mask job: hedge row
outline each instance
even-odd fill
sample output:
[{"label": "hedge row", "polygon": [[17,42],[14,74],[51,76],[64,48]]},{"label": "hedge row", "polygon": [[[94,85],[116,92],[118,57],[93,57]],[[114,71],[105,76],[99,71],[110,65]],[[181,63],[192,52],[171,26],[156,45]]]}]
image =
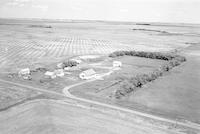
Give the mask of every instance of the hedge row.
[{"label": "hedge row", "polygon": [[121,81],[122,81],[120,86],[121,88],[117,90],[116,89],[115,95],[114,93],[115,98],[119,98],[122,96],[124,96],[129,93],[134,91],[138,88],[142,87],[143,85],[147,83],[155,80],[159,77],[163,75],[164,73],[181,64],[181,63],[186,61],[186,58],[182,56],[178,55],[170,54],[165,54],[158,52],[145,52],[127,51],[119,51],[112,53],[108,56],[112,57],[123,56],[125,55],[143,57],[147,58],[156,59],[167,60],[168,62],[152,72],[148,74],[142,74],[134,76],[128,77],[120,77]]},{"label": "hedge row", "polygon": [[136,51],[116,51],[112,53],[108,56],[114,58],[120,56],[128,55],[129,56],[136,56],[141,57],[154,59],[167,60],[171,60],[177,57],[179,58],[183,58],[185,61],[185,57],[179,56],[179,55],[164,53],[156,52],[152,52]]},{"label": "hedge row", "polygon": [[79,64],[75,61],[72,61],[71,60],[63,62],[63,68],[66,67],[70,67],[77,66]]}]

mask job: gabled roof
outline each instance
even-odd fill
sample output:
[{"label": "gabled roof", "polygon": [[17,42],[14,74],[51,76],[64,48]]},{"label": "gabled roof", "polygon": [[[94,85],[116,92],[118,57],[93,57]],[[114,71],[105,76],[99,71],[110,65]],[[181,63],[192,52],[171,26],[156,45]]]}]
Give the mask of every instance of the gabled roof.
[{"label": "gabled roof", "polygon": [[89,76],[92,75],[96,74],[96,73],[93,69],[89,69],[82,72],[83,73],[84,73]]},{"label": "gabled roof", "polygon": [[47,71],[46,70],[45,75],[51,76],[56,74],[54,72]]}]

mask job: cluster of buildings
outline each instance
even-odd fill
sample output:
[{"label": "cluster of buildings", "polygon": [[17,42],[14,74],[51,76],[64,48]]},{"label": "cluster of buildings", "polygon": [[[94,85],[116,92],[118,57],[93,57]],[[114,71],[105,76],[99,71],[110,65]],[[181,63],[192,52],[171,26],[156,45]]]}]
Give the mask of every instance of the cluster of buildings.
[{"label": "cluster of buildings", "polygon": [[[55,79],[53,78],[60,77],[64,77],[65,74],[71,74],[64,71],[69,70],[70,67],[67,67],[63,68],[63,64],[62,63],[58,63],[60,64],[57,64],[57,69],[56,69],[53,71],[47,71],[44,73],[45,77],[46,78]],[[83,71],[79,74],[79,78],[83,80],[89,80],[87,79],[97,78],[97,74],[94,69],[90,69]],[[21,69],[18,73],[19,76],[26,80],[30,80],[31,78],[31,72],[29,68],[23,68],[25,69]],[[120,68],[122,65],[123,64],[119,61],[113,61],[113,69],[118,68]],[[81,63],[81,61],[77,61],[76,59],[76,62]],[[72,66],[71,68],[73,68]]]}]

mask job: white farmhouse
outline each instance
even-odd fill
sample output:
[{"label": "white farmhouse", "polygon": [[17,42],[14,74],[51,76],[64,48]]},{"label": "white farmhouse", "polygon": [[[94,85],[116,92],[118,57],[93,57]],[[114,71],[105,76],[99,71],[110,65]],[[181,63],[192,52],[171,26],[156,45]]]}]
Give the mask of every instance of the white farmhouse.
[{"label": "white farmhouse", "polygon": [[97,74],[96,73],[93,69],[89,69],[87,70],[86,70],[79,74],[79,77],[84,80],[91,79],[91,78],[95,78]]},{"label": "white farmhouse", "polygon": [[55,77],[56,79],[56,76],[54,72],[47,71],[45,74],[46,77],[54,79]]},{"label": "white farmhouse", "polygon": [[123,64],[119,61],[113,61],[113,67],[121,67],[122,65]]},{"label": "white farmhouse", "polygon": [[30,73],[30,69],[28,68],[23,68],[25,69],[21,69],[18,73],[20,76],[27,75],[31,74]]}]

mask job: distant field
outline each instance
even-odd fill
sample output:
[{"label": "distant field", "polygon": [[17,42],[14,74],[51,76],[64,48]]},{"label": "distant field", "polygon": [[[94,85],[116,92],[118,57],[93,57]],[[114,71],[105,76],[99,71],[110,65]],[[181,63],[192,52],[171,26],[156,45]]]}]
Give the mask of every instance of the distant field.
[{"label": "distant field", "polygon": [[[66,57],[75,55],[96,54],[107,54],[114,51],[119,50],[128,50],[132,49],[148,51],[172,51],[175,49],[181,49],[190,45],[187,43],[195,43],[199,41],[199,27],[195,26],[191,28],[191,26],[177,27],[164,25],[163,28],[160,24],[158,25],[136,25],[128,23],[120,23],[118,24],[114,23],[92,22],[68,22],[44,21],[46,22],[38,21],[33,21],[29,20],[24,21],[18,20],[0,20],[0,67],[19,66],[23,64],[27,65],[33,64],[36,62],[45,61],[42,59],[50,59]],[[180,34],[173,34],[171,35],[159,34],[153,31],[159,31],[159,30],[168,32],[169,33],[182,33]],[[138,31],[133,31],[134,28],[142,29],[148,29],[150,32]],[[49,26],[52,28],[43,28],[43,26]],[[37,27],[31,27],[32,25]],[[190,36],[186,35],[190,34]]]},{"label": "distant field", "polygon": [[56,39],[51,39],[43,41],[39,40],[33,41],[35,40],[29,40],[25,41],[21,40],[15,40],[9,41],[5,43],[2,41],[0,41],[1,46],[0,51],[1,51],[0,56],[0,60],[1,64],[12,64],[10,63],[17,64],[30,64],[35,61],[35,62],[42,59],[42,58],[49,57],[59,58],[64,57],[76,55],[98,54],[108,54],[114,51],[119,50],[127,50],[131,48],[127,46],[124,46],[121,44],[108,41],[89,39],[69,38],[64,38],[58,39],[60,38]]}]

